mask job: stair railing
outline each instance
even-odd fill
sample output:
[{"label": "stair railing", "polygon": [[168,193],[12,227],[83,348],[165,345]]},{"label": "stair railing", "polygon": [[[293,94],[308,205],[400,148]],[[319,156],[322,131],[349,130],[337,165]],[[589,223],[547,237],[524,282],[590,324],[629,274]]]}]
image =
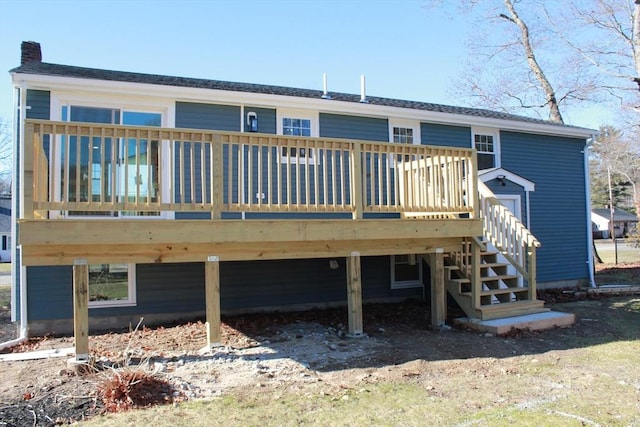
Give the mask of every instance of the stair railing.
[{"label": "stair railing", "polygon": [[528,288],[528,299],[532,300],[536,298],[536,249],[542,245],[534,236],[518,219],[510,210],[503,205],[495,195],[482,181],[478,180],[479,201],[480,215],[483,221],[483,230],[484,236],[519,272],[525,278]]}]

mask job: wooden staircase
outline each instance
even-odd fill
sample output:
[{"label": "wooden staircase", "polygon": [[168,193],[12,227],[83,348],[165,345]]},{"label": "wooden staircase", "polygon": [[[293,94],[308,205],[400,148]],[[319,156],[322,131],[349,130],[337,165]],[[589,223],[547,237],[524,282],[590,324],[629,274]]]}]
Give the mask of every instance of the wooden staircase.
[{"label": "wooden staircase", "polygon": [[[444,269],[446,289],[458,304],[469,317],[484,320],[488,320],[543,312],[549,310],[544,308],[544,302],[529,298],[529,288],[520,275],[512,273],[509,262],[499,262],[499,252],[486,250],[486,246],[479,253],[480,265],[479,264],[480,275],[479,288],[474,295],[472,280],[469,273],[465,273],[456,259],[457,253],[446,255]],[[479,300],[479,304],[474,304],[474,299]]]},{"label": "wooden staircase", "polygon": [[541,245],[530,231],[502,204],[482,181],[478,180],[479,214],[483,222],[483,236],[479,238],[471,238],[465,239],[460,250],[448,254],[444,259],[444,280],[446,289],[470,319],[490,320],[545,312],[544,303],[536,299],[536,249]]}]

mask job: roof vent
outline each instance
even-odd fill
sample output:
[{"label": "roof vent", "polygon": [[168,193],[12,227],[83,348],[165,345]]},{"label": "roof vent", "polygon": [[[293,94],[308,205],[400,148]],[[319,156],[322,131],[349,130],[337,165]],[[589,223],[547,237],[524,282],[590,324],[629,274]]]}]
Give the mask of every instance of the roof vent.
[{"label": "roof vent", "polygon": [[331,99],[331,97],[328,93],[327,87],[327,75],[325,72],[323,75],[323,95],[320,97],[323,99]]},{"label": "roof vent", "polygon": [[39,43],[31,41],[23,41],[21,45],[21,66],[33,62],[41,62],[42,58],[41,47]]},{"label": "roof vent", "polygon": [[364,103],[368,103],[368,101],[366,97],[366,84],[365,75],[361,75],[361,97],[359,102]]}]

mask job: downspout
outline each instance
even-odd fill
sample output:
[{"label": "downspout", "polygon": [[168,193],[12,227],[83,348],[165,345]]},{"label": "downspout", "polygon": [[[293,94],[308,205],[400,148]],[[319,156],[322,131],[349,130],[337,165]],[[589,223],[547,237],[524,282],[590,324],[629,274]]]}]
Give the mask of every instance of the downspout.
[{"label": "downspout", "polygon": [[585,174],[586,207],[587,232],[588,244],[588,257],[587,261],[589,273],[590,287],[595,288],[596,284],[594,274],[594,261],[593,244],[594,246],[593,237],[591,211],[591,203],[589,165],[588,151],[590,147],[595,139],[595,134],[589,139],[587,140],[583,150]]},{"label": "downspout", "polygon": [[[22,252],[20,247],[17,245],[12,258],[12,288],[15,288],[16,274],[16,268],[20,268],[20,320],[19,333],[16,339],[0,343],[0,350],[18,345],[28,339],[27,299],[26,280],[26,268],[22,266]],[[26,117],[26,84],[22,81],[19,87],[19,115],[18,116],[19,130],[14,118],[14,137],[13,152],[18,154],[18,161],[13,161],[12,169],[13,176],[22,178],[24,170],[24,125]],[[12,182],[12,230],[13,244],[16,245],[17,241],[17,219],[23,215],[24,209],[22,193],[22,189],[17,187],[17,179],[14,178]],[[14,94],[14,105],[18,100]],[[17,253],[21,255],[15,259]]]}]

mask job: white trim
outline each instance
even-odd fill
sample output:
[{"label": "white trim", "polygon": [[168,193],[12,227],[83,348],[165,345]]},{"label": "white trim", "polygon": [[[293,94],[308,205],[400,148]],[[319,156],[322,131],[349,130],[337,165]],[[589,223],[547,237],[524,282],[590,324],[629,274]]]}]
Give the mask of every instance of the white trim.
[{"label": "white trim", "polygon": [[587,230],[586,229],[587,237],[587,262],[590,286],[594,288],[597,286],[595,281],[594,272],[595,268],[594,263],[594,254],[593,252],[594,248],[592,224],[591,198],[589,164],[589,148],[595,139],[595,135],[593,135],[591,139],[586,143],[583,149],[584,165],[584,176],[586,212]]},{"label": "white trim", "polygon": [[[278,108],[276,111],[276,133],[279,135],[283,135],[283,119],[287,118],[292,119],[310,120],[310,137],[318,137],[319,133],[319,112],[317,111],[300,109],[282,109]],[[283,155],[281,150],[278,150],[278,154],[281,163],[298,164],[304,164],[315,165],[316,163],[317,154],[314,149],[310,149],[312,154],[310,158],[306,156],[304,158],[300,158],[297,156],[291,156]]]},{"label": "white trim", "polygon": [[413,145],[421,145],[421,126],[420,121],[414,120],[395,118],[390,117],[388,120],[388,137],[390,143],[394,143],[393,138],[393,131],[394,127],[401,128],[409,128],[413,130]]},{"label": "white trim", "polygon": [[531,191],[535,191],[535,183],[508,170],[501,168],[491,168],[493,169],[488,169],[478,172],[478,177],[485,183],[492,180],[497,179],[498,176],[504,176],[508,180],[522,187],[527,192]]},{"label": "white trim", "polygon": [[[500,129],[497,128],[472,126],[471,131],[471,148],[475,148],[475,135],[485,135],[493,137],[493,142],[494,168],[501,168],[501,150],[500,133]],[[488,152],[482,152],[478,151],[478,153],[487,154],[491,154]]]},{"label": "white trim", "polygon": [[591,138],[595,130],[584,128],[478,116],[411,109],[407,108],[375,105],[374,104],[322,99],[289,96],[224,90],[182,87],[81,78],[16,73],[12,73],[13,83],[18,82],[22,79],[29,81],[33,89],[51,90],[51,88],[78,90],[90,90],[95,93],[103,93],[112,95],[118,93],[130,96],[169,98],[178,101],[197,102],[195,101],[211,102],[214,98],[217,103],[236,105],[247,104],[266,107],[281,106],[288,108],[318,109],[318,111],[377,117],[402,117],[428,123],[455,125],[487,127],[520,132],[571,137],[583,139]]},{"label": "white trim", "polygon": [[137,306],[136,285],[136,264],[131,264],[131,262],[128,266],[127,279],[128,277],[128,298],[125,300],[110,300],[88,301],[88,308],[92,309],[95,308],[104,308]]},{"label": "white trim", "polygon": [[395,259],[396,255],[390,255],[390,273],[391,275],[390,286],[392,290],[399,289],[415,288],[419,288],[424,286],[423,279],[423,269],[421,259],[420,257],[415,257],[415,261],[418,268],[418,274],[419,276],[417,280],[401,281],[395,281],[395,268],[396,264]]},{"label": "white trim", "polygon": [[[97,98],[88,94],[68,93],[60,91],[51,91],[50,102],[50,120],[62,121],[62,107],[66,106],[69,115],[71,106],[95,108],[105,108],[118,109],[120,113],[120,122],[122,122],[122,115],[127,111],[161,114],[161,127],[175,127],[175,101],[168,99],[162,100],[146,99],[142,100],[134,98],[108,96]],[[171,141],[160,141],[160,146],[163,151],[161,157],[163,164],[159,165],[162,175],[162,182],[169,184],[172,160],[169,155]],[[116,216],[106,215],[96,215],[95,219],[112,219],[116,220],[121,218],[132,219],[175,219],[175,213],[162,211],[159,216],[121,215]],[[49,148],[50,152],[49,158],[51,170],[61,171],[60,156],[50,154],[55,145],[59,144],[59,140],[57,139],[51,143]],[[70,215],[66,212],[58,211],[50,211],[50,218],[76,218],[91,219],[91,216]],[[58,197],[61,193],[61,181],[58,173],[50,176],[50,185],[54,187],[54,194]],[[171,199],[171,185],[165,185],[160,190],[165,201]]]}]

